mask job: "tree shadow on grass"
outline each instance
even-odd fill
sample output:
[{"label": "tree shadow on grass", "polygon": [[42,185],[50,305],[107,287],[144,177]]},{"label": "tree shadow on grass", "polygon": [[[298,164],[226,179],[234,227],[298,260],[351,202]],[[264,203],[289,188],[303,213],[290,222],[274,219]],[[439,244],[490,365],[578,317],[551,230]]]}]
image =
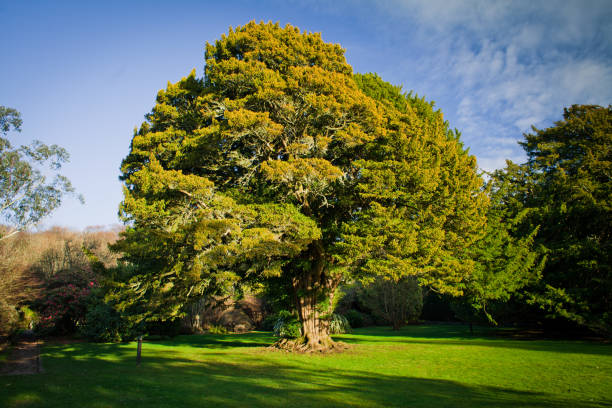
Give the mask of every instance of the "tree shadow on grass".
[{"label": "tree shadow on grass", "polygon": [[88,407],[179,407],[183,406],[266,407],[333,407],[337,406],[382,407],[410,406],[415,407],[581,407],[612,406],[609,401],[586,401],[566,395],[556,395],[522,391],[499,387],[469,385],[454,381],[385,374],[373,374],[363,370],[320,367],[308,363],[317,361],[315,356],[305,356],[297,361],[255,348],[249,353],[228,348],[210,353],[202,352],[192,357],[178,351],[164,350],[145,357],[141,366],[136,367],[133,346],[105,344],[98,345],[76,344],[68,346],[54,346],[45,352],[48,356],[47,373],[26,380],[16,377],[10,378],[0,385],[0,406],[61,407],[71,406]]},{"label": "tree shadow on grass", "polygon": [[213,348],[244,347],[264,347],[272,344],[276,339],[271,332],[250,332],[238,334],[215,334],[185,335],[177,336],[170,339],[147,341],[153,344],[157,344],[171,346],[183,346]]}]

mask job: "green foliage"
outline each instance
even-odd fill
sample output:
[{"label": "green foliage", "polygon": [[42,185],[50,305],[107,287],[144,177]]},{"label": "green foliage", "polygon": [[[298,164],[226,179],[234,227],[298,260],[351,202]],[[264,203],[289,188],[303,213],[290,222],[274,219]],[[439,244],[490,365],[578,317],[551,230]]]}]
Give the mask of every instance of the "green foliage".
[{"label": "green foliage", "polygon": [[380,277],[363,288],[361,295],[364,303],[372,312],[376,316],[391,324],[396,331],[408,322],[413,322],[419,320],[423,305],[423,298],[422,291],[416,279],[412,277],[406,277],[396,281]]},{"label": "green foliage", "polygon": [[78,328],[80,333],[90,340],[97,342],[119,342],[131,340],[146,331],[143,324],[136,322],[117,311],[114,304],[110,301],[104,300],[114,281],[114,277],[126,274],[126,269],[128,276],[131,268],[124,263],[119,263],[108,268],[95,253],[83,246],[83,251],[90,263],[91,268],[97,275],[100,279],[101,285],[93,289],[89,297],[85,316]]},{"label": "green foliage", "polygon": [[301,326],[300,322],[295,315],[288,311],[282,311],[278,313],[277,320],[273,328],[273,332],[275,336],[282,338],[299,338],[301,335]]},{"label": "green foliage", "polygon": [[[66,150],[56,145],[46,145],[37,140],[28,145],[23,145],[15,149],[5,135],[12,130],[19,132],[21,128],[22,122],[19,112],[13,109],[0,106],[0,219],[10,225],[9,231],[0,231],[0,240],[5,239],[29,227],[37,224],[59,206],[65,194],[73,193],[74,189],[68,179],[59,173],[62,165],[68,161],[69,156]],[[44,171],[41,167],[47,167]],[[52,179],[48,180],[49,175]]]},{"label": "green foliage", "polygon": [[118,282],[111,296],[119,308],[140,319],[172,319],[180,315],[182,307],[194,297],[228,291],[240,281],[265,282],[271,278],[283,283],[285,292],[295,294],[300,320],[330,319],[335,287],[348,276],[367,280],[379,275],[397,279],[412,275],[443,292],[461,293],[458,286],[472,266],[459,256],[483,225],[487,202],[473,157],[466,152],[433,106],[390,85],[374,75],[354,77],[340,46],[322,42],[320,35],[302,32],[295,27],[252,23],[232,30],[206,49],[205,78],[197,79],[194,72],[158,93],[156,105],[133,136],[130,152],[123,162],[124,199],[120,210],[123,219],[131,225],[114,248],[139,270],[129,280]]},{"label": "green foliage", "polygon": [[228,331],[224,326],[218,325],[211,325],[208,330],[209,333],[214,334],[227,334],[228,332]]},{"label": "green foliage", "polygon": [[[8,133],[12,129],[20,131],[22,123],[21,114],[16,110],[11,108],[0,106],[0,131],[4,134]],[[3,138],[1,142],[3,145],[7,143]]]},{"label": "green foliage", "polygon": [[345,316],[339,314],[333,313],[329,322],[330,328],[330,334],[345,334],[351,332],[351,326],[348,320]]},{"label": "green foliage", "polygon": [[354,74],[354,79],[360,89],[368,96],[378,101],[391,105],[400,112],[405,114],[409,109],[409,99],[402,92],[401,86],[395,86],[386,82],[375,73],[359,74],[359,73]]},{"label": "green foliage", "polygon": [[275,314],[282,310],[295,310],[295,303],[293,295],[293,291],[287,290],[287,288],[291,287],[291,282],[286,275],[282,275],[279,277],[271,277],[265,280],[265,285],[263,283],[262,296],[265,300],[267,306],[272,314]]},{"label": "green foliage", "polygon": [[547,261],[540,284],[531,286],[527,299],[531,303],[537,305],[551,316],[567,319],[601,333],[612,333],[612,242],[610,238],[612,233],[612,178],[612,108],[587,105],[574,105],[564,110],[563,118],[549,128],[541,130],[533,128],[533,133],[525,135],[525,141],[521,143],[528,156],[528,162],[520,167],[510,162],[508,168],[497,175],[512,181],[513,188],[503,197],[509,209],[524,218],[518,227],[524,237],[539,226],[536,243],[545,247]]},{"label": "green foliage", "polygon": [[[363,75],[357,80],[362,90],[385,107],[385,132],[368,146],[368,154],[352,163],[360,170],[356,191],[362,205],[360,213],[352,222],[343,224],[337,259],[341,262],[346,262],[358,271],[358,275],[370,281],[374,275],[396,280],[410,276],[418,277],[420,284],[428,285],[443,293],[461,294],[461,282],[470,272],[474,264],[463,256],[465,249],[477,239],[484,224],[488,199],[481,190],[482,180],[476,173],[476,162],[458,141],[458,136],[450,131],[440,112],[420,98],[401,94],[399,88],[390,86],[375,75]],[[405,111],[394,109],[401,96],[407,104]]]},{"label": "green foliage", "polygon": [[75,333],[84,320],[91,291],[95,284],[94,280],[87,282],[86,280],[76,281],[65,276],[58,276],[46,283],[42,297],[36,300],[35,305],[40,314],[40,320],[36,330],[43,335],[63,335]]},{"label": "green foliage", "polygon": [[40,317],[38,313],[27,306],[22,306],[19,308],[20,322],[20,328],[24,330],[33,330],[40,320]]},{"label": "green foliage", "polygon": [[0,336],[7,336],[12,333],[16,331],[19,327],[20,320],[19,319],[19,313],[15,305],[8,302],[4,299],[0,299]]},{"label": "green foliage", "polygon": [[274,326],[278,320],[278,315],[276,314],[268,314],[263,320],[259,329],[265,331],[273,331],[274,327]]},{"label": "green foliage", "polygon": [[359,328],[364,326],[364,318],[362,313],[354,309],[351,309],[344,313],[344,315],[348,322],[350,327],[355,328]]},{"label": "green foliage", "polygon": [[79,327],[80,334],[93,341],[98,342],[118,342],[130,340],[135,337],[137,330],[110,305],[104,302],[102,298],[96,296],[89,302],[85,316],[83,321]]},{"label": "green foliage", "polygon": [[513,188],[507,177],[499,177],[499,173],[492,176],[487,185],[491,204],[487,214],[487,224],[483,236],[468,249],[466,256],[475,263],[472,272],[463,282],[463,297],[454,301],[453,309],[461,320],[472,322],[479,321],[478,314],[483,314],[490,323],[497,324],[488,307],[491,302],[506,302],[526,286],[536,284],[540,279],[546,257],[542,255],[542,249],[535,246],[534,241],[539,227],[534,227],[532,231],[520,233],[520,225],[525,216],[525,212],[513,213],[506,201]]}]

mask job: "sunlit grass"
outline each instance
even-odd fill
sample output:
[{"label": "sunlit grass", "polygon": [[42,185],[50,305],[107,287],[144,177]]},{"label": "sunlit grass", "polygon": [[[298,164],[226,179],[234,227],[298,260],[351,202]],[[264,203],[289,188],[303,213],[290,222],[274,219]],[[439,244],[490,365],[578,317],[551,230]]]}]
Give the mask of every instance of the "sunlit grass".
[{"label": "sunlit grass", "polygon": [[612,345],[574,341],[514,340],[486,336],[486,331],[471,337],[464,326],[410,326],[396,333],[386,328],[357,329],[354,334],[336,337],[354,346],[349,352],[332,355],[296,355],[265,348],[275,339],[268,333],[260,332],[236,335],[181,336],[168,341],[146,342],[143,346],[143,362],[139,368],[135,361],[135,344],[89,344],[47,345],[43,350],[43,375],[0,377],[0,406],[13,407],[139,407],[220,406],[302,407],[347,406],[374,407],[398,406],[507,407],[523,406],[584,407],[607,406],[612,405]]}]

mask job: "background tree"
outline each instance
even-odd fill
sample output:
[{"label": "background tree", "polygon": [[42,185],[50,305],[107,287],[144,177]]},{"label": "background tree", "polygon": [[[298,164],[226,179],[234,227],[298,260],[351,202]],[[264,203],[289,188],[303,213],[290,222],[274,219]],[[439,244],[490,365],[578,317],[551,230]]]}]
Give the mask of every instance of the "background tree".
[{"label": "background tree", "polygon": [[[62,165],[68,161],[69,156],[66,150],[56,145],[46,145],[38,141],[34,141],[28,146],[23,145],[15,149],[6,137],[9,131],[21,131],[22,121],[19,112],[11,108],[0,106],[0,174],[0,218],[12,228],[1,232],[0,241],[16,233],[36,224],[58,207],[64,194],[75,192],[69,180],[58,173]],[[48,166],[47,173],[51,173],[53,177],[49,182],[47,177],[37,166]]]},{"label": "background tree", "polygon": [[371,310],[373,315],[380,318],[388,324],[391,324],[393,330],[398,330],[408,322],[414,322],[419,320],[423,305],[423,297],[422,290],[416,278],[412,276],[407,276],[396,281],[379,277],[368,285],[363,287],[361,294],[362,300]]},{"label": "background tree", "polygon": [[546,311],[550,316],[569,320],[599,332],[610,334],[612,326],[612,270],[611,266],[612,242],[612,111],[610,107],[586,105],[574,105],[564,110],[563,118],[551,127],[543,130],[533,128],[533,133],[525,135],[525,141],[521,143],[529,158],[524,166],[511,165],[501,176],[513,181],[513,188],[506,196],[509,207],[517,213],[524,212],[525,216],[519,226],[524,234],[539,225],[539,231],[535,242],[545,246],[548,258],[540,285],[531,288],[529,301]]},{"label": "background tree", "polygon": [[509,163],[505,171],[497,171],[491,174],[486,189],[490,198],[490,206],[487,213],[487,224],[484,234],[466,251],[466,256],[475,263],[471,273],[462,283],[463,293],[461,297],[453,299],[451,305],[458,318],[469,323],[472,331],[472,323],[479,321],[483,317],[490,323],[497,324],[489,306],[493,303],[503,303],[509,301],[511,297],[527,286],[538,283],[546,259],[541,248],[537,248],[534,243],[538,230],[537,226],[530,230],[524,230],[521,225],[527,213],[524,209],[518,210],[514,201],[518,192],[515,183],[518,177],[508,177],[517,171],[517,166]]},{"label": "background tree", "polygon": [[[8,138],[10,131],[21,131],[22,120],[19,112],[14,109],[0,106],[0,225],[0,279],[0,335],[9,333],[17,328],[23,317],[23,305],[26,300],[31,300],[32,279],[27,272],[27,251],[31,250],[27,237],[21,237],[9,243],[8,238],[36,224],[61,204],[61,199],[63,195],[74,191],[69,181],[58,173],[60,166],[68,160],[67,152],[56,145],[48,146],[36,140],[28,146],[13,147]],[[49,165],[47,172],[53,174],[54,178],[49,182],[39,167]]]},{"label": "background tree", "polygon": [[[80,233],[56,227],[48,230],[35,232],[22,232],[0,242],[0,336],[10,334],[16,330],[38,328],[47,333],[60,332],[62,328],[66,331],[74,331],[79,315],[79,311],[84,311],[86,292],[101,280],[99,274],[91,268],[84,250],[92,254],[106,267],[115,269],[116,261],[116,254],[110,252],[107,245],[117,239],[117,231],[95,230],[89,229]],[[71,316],[77,318],[69,322]],[[34,323],[42,323],[37,328]]]},{"label": "background tree", "polygon": [[0,337],[8,335],[20,328],[29,328],[23,327],[19,309],[27,302],[35,298],[36,290],[35,280],[28,273],[28,259],[27,255],[30,254],[32,249],[27,236],[18,236],[10,240],[0,241]]},{"label": "background tree", "polygon": [[477,176],[475,162],[431,105],[408,96],[374,75],[354,77],[340,46],[324,43],[319,34],[303,33],[291,26],[251,23],[231,31],[213,44],[207,44],[205,77],[197,80],[194,73],[158,93],[156,105],[133,137],[130,153],[122,163],[125,198],[121,206],[122,218],[131,225],[115,248],[125,254],[125,259],[141,267],[138,276],[119,284],[115,296],[121,308],[134,310],[149,319],[172,318],[189,299],[241,279],[262,281],[283,275],[293,296],[302,326],[303,349],[323,350],[334,346],[329,336],[329,321],[336,286],[347,276],[415,276],[440,291],[458,293],[457,285],[471,266],[459,261],[459,255],[485,221],[486,197],[479,191],[483,181]]}]

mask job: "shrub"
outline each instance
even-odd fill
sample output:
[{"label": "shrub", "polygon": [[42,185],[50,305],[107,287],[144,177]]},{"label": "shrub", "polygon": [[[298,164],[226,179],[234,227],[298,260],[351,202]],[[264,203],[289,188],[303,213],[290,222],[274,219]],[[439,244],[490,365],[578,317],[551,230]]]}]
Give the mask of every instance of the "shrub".
[{"label": "shrub", "polygon": [[208,330],[209,333],[214,334],[227,334],[228,332],[228,330],[224,327],[220,325],[211,325]]},{"label": "shrub", "polygon": [[345,316],[338,314],[333,313],[330,322],[330,334],[342,334],[351,332],[351,326],[348,320]]},{"label": "shrub", "polygon": [[117,342],[130,340],[134,338],[136,333],[133,326],[116,311],[111,305],[104,303],[102,299],[99,299],[90,303],[83,322],[79,327],[79,331],[82,335],[95,342]]},{"label": "shrub", "polygon": [[45,292],[45,296],[40,300],[39,307],[41,317],[38,326],[38,330],[42,335],[55,334],[67,334],[74,333],[79,325],[83,322],[87,309],[90,291],[94,287],[95,282],[91,281],[84,287],[76,284],[56,281],[49,285]]},{"label": "shrub", "polygon": [[[21,320],[25,316],[20,312],[24,304],[37,297],[38,282],[32,276],[29,269],[29,263],[34,251],[31,244],[31,234],[20,233],[8,239],[0,241],[0,337],[13,335],[17,330],[29,328],[29,323]],[[0,225],[0,235],[6,232],[6,227]]]},{"label": "shrub", "polygon": [[260,329],[266,331],[273,331],[275,325],[279,318],[278,314],[270,314],[264,318],[260,325]]},{"label": "shrub", "polygon": [[27,330],[33,330],[38,323],[40,319],[39,315],[33,310],[26,306],[22,306],[19,310],[20,320],[20,325],[22,329]]},{"label": "shrub", "polygon": [[[82,320],[86,311],[82,294],[77,292],[88,291],[90,282],[95,282],[96,274],[90,267],[84,250],[97,256],[105,266],[116,265],[118,255],[110,252],[107,244],[116,240],[118,231],[105,231],[90,229],[84,232],[74,232],[60,228],[53,228],[46,231],[31,233],[23,232],[0,242],[0,336],[15,333],[21,330],[30,330],[34,326],[44,334],[66,334],[74,332]],[[36,313],[24,306],[29,305],[40,314],[40,322]],[[6,232],[6,228],[0,225],[0,235]]]},{"label": "shrub", "polygon": [[14,331],[18,329],[19,323],[19,314],[15,306],[3,299],[0,299],[0,336],[6,336],[13,333]]},{"label": "shrub", "polygon": [[295,315],[288,311],[282,311],[278,313],[278,318],[273,328],[274,335],[278,337],[285,338],[297,338],[301,336],[301,324]]}]

